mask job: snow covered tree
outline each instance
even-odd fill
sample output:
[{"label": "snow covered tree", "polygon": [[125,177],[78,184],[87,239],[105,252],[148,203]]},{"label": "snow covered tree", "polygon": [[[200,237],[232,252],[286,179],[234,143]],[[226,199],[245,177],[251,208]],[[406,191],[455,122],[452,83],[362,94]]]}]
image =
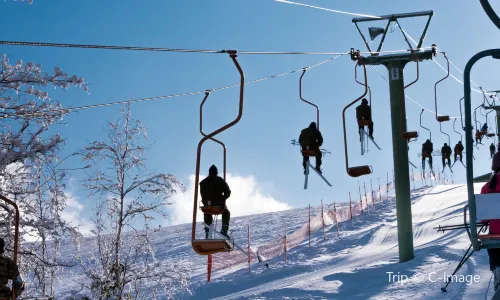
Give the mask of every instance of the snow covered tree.
[{"label": "snow covered tree", "polygon": [[148,147],[141,145],[141,140],[146,138],[146,130],[140,121],[131,119],[130,107],[128,104],[122,111],[122,118],[114,122],[108,122],[105,131],[105,140],[93,142],[82,151],[85,160],[93,165],[92,171],[84,182],[84,186],[90,191],[90,196],[99,196],[100,200],[94,212],[95,240],[97,250],[93,259],[81,262],[86,274],[91,280],[90,288],[95,299],[120,299],[129,296],[135,299],[151,299],[154,289],[161,288],[166,292],[173,288],[186,287],[188,271],[173,263],[163,263],[156,259],[150,239],[150,225],[155,216],[167,217],[164,211],[165,206],[170,204],[169,199],[173,193],[186,191],[184,187],[172,174],[152,173],[146,169],[144,152]]},{"label": "snow covered tree", "polygon": [[60,121],[65,112],[60,103],[50,98],[48,92],[42,90],[50,85],[64,89],[68,89],[72,85],[80,87],[87,91],[89,89],[82,78],[75,75],[69,77],[59,67],[55,67],[53,76],[43,72],[40,65],[29,62],[24,65],[20,59],[15,65],[10,65],[8,58],[4,53],[1,60],[0,85],[0,121],[2,125],[0,129],[0,177],[5,167],[14,163],[24,163],[26,159],[34,159],[55,152],[63,141],[62,137],[58,134],[47,137],[44,136],[50,125]]},{"label": "snow covered tree", "polygon": [[[51,126],[62,121],[62,116],[66,113],[59,102],[50,98],[46,89],[50,87],[67,89],[72,85],[88,90],[84,80],[74,75],[70,77],[59,68],[55,66],[53,76],[41,70],[41,66],[30,62],[24,64],[19,59],[15,65],[11,65],[6,55],[2,55],[0,65],[0,193],[14,200],[19,206],[21,213],[21,248],[19,253],[20,271],[24,273],[43,270],[42,274],[47,274],[47,267],[61,265],[55,259],[56,251],[49,255],[47,249],[49,241],[57,248],[58,239],[76,233],[72,228],[63,222],[60,213],[65,206],[63,177],[55,176],[54,165],[57,160],[56,153],[64,141],[59,134],[50,135],[48,131]],[[12,250],[13,239],[14,213],[9,206],[0,211],[0,217],[3,222],[0,233],[8,242],[7,249]],[[40,283],[45,287],[45,275],[39,274]],[[28,239],[43,242],[36,244],[24,243]],[[42,184],[41,179],[47,181]]]}]

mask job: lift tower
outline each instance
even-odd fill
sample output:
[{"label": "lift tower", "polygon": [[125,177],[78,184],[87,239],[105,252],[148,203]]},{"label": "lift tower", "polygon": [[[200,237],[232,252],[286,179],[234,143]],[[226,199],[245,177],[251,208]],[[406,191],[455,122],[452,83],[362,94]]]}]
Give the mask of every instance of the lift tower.
[{"label": "lift tower", "polygon": [[[436,49],[433,45],[432,50],[422,50],[421,48],[434,11],[387,15],[387,16],[356,18],[352,20],[362,37],[371,55],[366,57],[361,56],[352,49],[352,58],[357,60],[359,65],[384,65],[389,71],[390,100],[393,146],[393,154],[395,179],[399,256],[400,262],[406,262],[414,258],[411,205],[409,170],[409,164],[407,144],[410,137],[407,136],[405,103],[403,70],[407,63],[432,59],[433,55],[436,55]],[[395,24],[400,30],[410,48],[407,53],[380,55],[381,49],[391,23]],[[428,17],[424,30],[417,45],[414,49],[408,39],[410,39],[397,20],[412,17]],[[387,20],[386,28],[369,27],[369,33],[372,40],[383,34],[378,48],[375,52],[371,50],[367,41],[359,28],[358,24],[363,22]]]}]

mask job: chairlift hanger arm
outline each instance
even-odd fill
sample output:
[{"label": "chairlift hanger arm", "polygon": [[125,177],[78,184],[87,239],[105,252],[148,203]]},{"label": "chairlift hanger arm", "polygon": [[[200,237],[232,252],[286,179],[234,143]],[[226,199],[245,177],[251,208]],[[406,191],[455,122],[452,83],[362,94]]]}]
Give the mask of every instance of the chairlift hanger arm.
[{"label": "chairlift hanger arm", "polygon": [[[355,100],[349,104],[343,109],[342,113],[344,140],[345,159],[346,161],[346,171],[351,177],[365,175],[364,172],[367,167],[369,172],[367,174],[371,173],[369,166],[367,166],[357,167],[355,171],[358,170],[360,171],[360,174],[355,174],[353,175],[350,171],[348,159],[347,140],[346,124],[345,117],[345,113],[348,108],[353,105],[364,97],[368,92],[368,87],[367,76],[366,65],[362,65],[362,66],[364,70],[364,74],[365,84],[364,82],[365,89],[363,94]],[[356,63],[355,67],[356,69],[359,64],[360,63]]]},{"label": "chairlift hanger arm", "polygon": [[228,50],[229,55],[237,69],[240,75],[240,83],[239,104],[239,108],[237,117],[231,122],[227,124],[207,135],[203,137],[200,141],[198,145],[197,152],[196,171],[194,187],[194,203],[193,210],[192,233],[192,240],[194,241],[196,238],[196,222],[198,198],[200,170],[201,153],[201,149],[204,142],[209,139],[218,134],[238,123],[242,116],[243,111],[244,93],[245,77],[243,71],[236,58],[237,56],[237,50]]},{"label": "chairlift hanger arm", "polygon": [[[402,91],[401,99],[401,103],[400,108],[401,106],[400,115],[400,131],[403,138],[407,140],[408,144],[412,137],[413,138],[418,138],[418,132],[403,132],[403,115],[404,111],[403,110],[405,99],[404,91],[410,86],[417,82],[419,79],[419,62],[417,58],[416,61],[415,59],[416,63],[417,74],[416,79],[407,85],[406,85]],[[413,55],[413,50],[412,53]]]},{"label": "chairlift hanger arm", "polygon": [[448,145],[449,145],[451,144],[450,135],[442,131],[442,127],[440,122],[439,125],[440,123],[440,132],[445,135],[447,135],[448,139]]},{"label": "chairlift hanger arm", "polygon": [[445,52],[441,52],[444,57],[446,58],[447,62],[447,72],[446,76],[441,79],[435,83],[434,89],[435,95],[435,111],[436,119],[438,122],[449,121],[449,116],[438,116],[437,96],[437,85],[444,80],[449,77],[450,73],[450,65],[449,60],[446,55]]},{"label": "chairlift hanger arm", "polygon": [[[210,93],[211,92],[207,90],[206,92],[205,90],[205,96],[203,100],[200,105],[200,132],[203,136],[207,136],[206,135],[203,131],[203,106],[207,99]],[[223,177],[225,181],[226,179],[226,153],[226,148],[224,143],[212,137],[210,139],[215,142],[221,145],[223,149]]]},{"label": "chairlift hanger arm", "polygon": [[454,132],[455,132],[460,135],[460,141],[462,141],[463,140],[462,135],[460,132],[456,131],[455,127],[455,123],[457,119],[455,119],[454,118],[453,127]]},{"label": "chairlift hanger arm", "polygon": [[[368,85],[367,85],[369,93],[370,104],[370,108],[372,108],[372,96],[371,87]],[[355,80],[356,82],[364,87],[365,85],[364,83],[360,82],[357,78],[357,68],[355,68]]]},{"label": "chairlift hanger arm", "polygon": [[486,13],[487,15],[497,28],[500,29],[500,19],[496,13],[491,6],[489,2],[489,0],[480,0],[480,4],[482,5],[483,9]]},{"label": "chairlift hanger arm", "polygon": [[430,139],[431,142],[432,140],[432,134],[431,130],[427,128],[422,125],[422,115],[424,111],[424,109],[422,109],[420,116],[420,126],[428,131],[430,135],[429,139]]},{"label": "chairlift hanger arm", "polygon": [[463,96],[459,101],[460,115],[461,124],[462,130],[466,131],[465,130],[465,128],[463,122],[463,118],[462,107],[461,103],[464,98]]},{"label": "chairlift hanger arm", "polygon": [[317,127],[318,131],[320,129],[319,116],[319,107],[315,104],[307,100],[302,97],[302,80],[307,70],[307,68],[304,68],[299,81],[299,96],[301,100],[315,107],[316,108],[317,116]]}]

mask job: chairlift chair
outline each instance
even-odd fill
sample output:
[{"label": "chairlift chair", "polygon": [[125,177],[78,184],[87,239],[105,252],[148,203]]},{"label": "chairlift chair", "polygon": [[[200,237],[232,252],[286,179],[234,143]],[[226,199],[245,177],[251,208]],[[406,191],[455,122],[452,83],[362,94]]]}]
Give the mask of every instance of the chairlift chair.
[{"label": "chairlift chair", "polygon": [[[200,174],[201,148],[204,142],[209,139],[213,139],[214,136],[231,127],[238,123],[241,118],[243,113],[244,91],[245,79],[243,71],[236,59],[237,55],[237,51],[233,50],[228,50],[229,55],[240,75],[239,109],[237,117],[231,122],[223,126],[207,135],[203,133],[202,128],[200,123],[200,130],[203,136],[198,145],[197,151],[196,168],[194,188],[194,199],[191,242],[193,250],[200,255],[209,255],[221,252],[227,252],[232,250],[233,248],[227,239],[196,239],[196,221],[198,206],[198,201]],[[206,206],[200,208],[203,212],[207,212],[216,215],[222,213],[221,209],[216,207]],[[200,122],[202,119],[202,110],[201,108],[209,94],[206,92],[204,100],[200,106]],[[222,142],[216,141],[218,142],[225,148]]]},{"label": "chairlift chair", "polygon": [[[364,72],[364,77],[365,81],[363,85],[364,85],[365,89],[363,94],[344,108],[342,114],[343,119],[344,139],[344,145],[346,164],[346,170],[349,176],[353,177],[357,177],[371,174],[372,170],[370,166],[367,165],[352,167],[349,166],[348,158],[347,141],[347,133],[346,128],[345,113],[348,108],[353,105],[360,100],[365,97],[368,92],[366,65],[362,65]],[[358,62],[355,66],[355,71],[359,64]]]}]

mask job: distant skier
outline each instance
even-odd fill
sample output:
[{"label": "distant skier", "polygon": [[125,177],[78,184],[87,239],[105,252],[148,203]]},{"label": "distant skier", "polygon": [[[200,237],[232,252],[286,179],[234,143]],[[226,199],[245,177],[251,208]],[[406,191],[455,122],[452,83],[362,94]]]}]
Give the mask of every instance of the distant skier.
[{"label": "distant skier", "polygon": [[369,121],[368,126],[367,124],[369,131],[369,135],[373,140],[373,123],[371,113],[371,108],[368,104],[368,100],[366,98],[362,99],[362,104],[356,107],[356,117],[358,122],[359,130],[363,129],[364,130],[365,125],[361,123],[363,122],[361,121]]},{"label": "distant skier", "polygon": [[306,163],[309,162],[309,156],[303,151],[312,150],[316,159],[316,170],[320,173],[322,172],[320,167],[322,163],[322,152],[319,150],[323,143],[323,138],[320,131],[317,128],[315,122],[311,122],[308,128],[303,129],[300,134],[299,139],[299,144],[301,145],[303,156],[303,162],[304,174],[306,174]]},{"label": "distant skier", "polygon": [[[229,238],[227,233],[229,228],[230,212],[226,205],[226,200],[231,196],[231,191],[228,185],[225,180],[221,177],[217,175],[218,171],[216,166],[212,165],[209,169],[209,176],[204,179],[200,182],[200,191],[202,202],[204,206],[216,206],[225,208],[222,214],[222,229],[220,233]],[[210,214],[204,214],[204,221],[206,225],[211,225],[213,221],[213,216]],[[208,239],[209,229],[205,227],[206,237]]]},{"label": "distant skier", "polygon": [[451,162],[450,158],[452,150],[451,151],[451,147],[448,146],[447,143],[444,143],[444,145],[441,149],[442,158],[443,170],[445,167],[445,163],[446,159],[448,162],[448,164],[451,168]]},{"label": "distant skier", "polygon": [[482,144],[482,140],[483,134],[478,130],[476,130],[475,139],[476,145],[478,144]]},{"label": "distant skier", "polygon": [[0,237],[0,299],[11,299],[12,295],[12,291],[7,285],[9,280],[12,280],[12,286],[15,291],[16,298],[20,296],[24,290],[24,283],[22,279],[19,274],[18,267],[11,258],[3,256],[3,254],[5,251],[5,244],[4,240]]},{"label": "distant skier", "polygon": [[490,159],[491,157],[492,159],[495,154],[495,149],[496,151],[494,143],[491,143],[490,148],[489,146],[490,152]]},{"label": "distant skier", "polygon": [[462,155],[464,148],[461,141],[460,141],[455,145],[454,150],[454,162],[456,162],[457,158],[458,155],[460,160],[462,163],[463,153]]},{"label": "distant skier", "polygon": [[481,129],[481,130],[483,133],[487,133],[488,128],[488,124],[486,123],[484,123]]},{"label": "distant skier", "polygon": [[433,143],[429,140],[431,139],[427,139],[425,143],[422,144],[422,168],[425,169],[425,159],[428,158],[429,158],[429,163],[431,170],[432,168],[432,161]]},{"label": "distant skier", "polygon": [[[494,175],[492,176],[491,180],[484,185],[481,190],[481,194],[496,193],[500,193],[500,183],[498,178],[500,170],[500,153],[496,153],[493,158],[492,165],[492,170],[494,171]],[[500,248],[487,249],[489,257],[490,269],[493,273],[494,277],[494,290],[496,291],[500,285]],[[489,227],[489,234],[500,234],[500,219],[495,219],[493,220],[482,220],[483,223],[488,223]]]}]

